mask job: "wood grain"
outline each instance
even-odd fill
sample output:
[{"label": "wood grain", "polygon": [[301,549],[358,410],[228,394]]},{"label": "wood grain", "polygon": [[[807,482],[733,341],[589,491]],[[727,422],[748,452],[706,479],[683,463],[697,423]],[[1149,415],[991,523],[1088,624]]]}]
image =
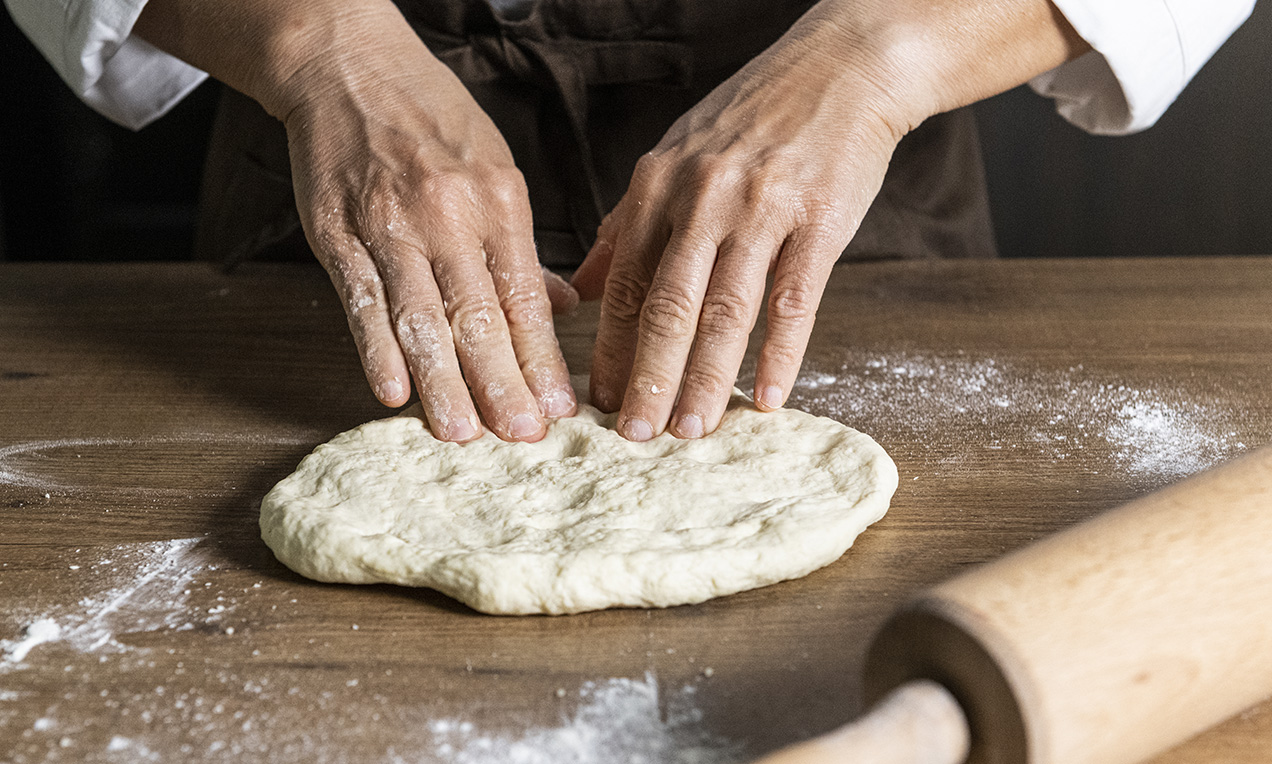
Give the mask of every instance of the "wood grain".
[{"label": "wood grain", "polygon": [[[1221,460],[1272,439],[1272,260],[1268,258],[871,264],[839,268],[827,293],[794,403],[868,431],[894,455],[903,479],[891,511],[842,560],[806,578],[700,605],[656,611],[614,611],[559,618],[491,618],[424,590],[320,585],[300,579],[275,562],[259,539],[255,518],[261,495],[317,443],[384,412],[366,388],[343,317],[325,276],[311,268],[254,266],[228,277],[193,266],[0,265],[0,640],[18,644],[29,624],[47,616],[72,638],[33,647],[22,664],[0,664],[0,762],[113,760],[144,747],[165,760],[448,760],[429,721],[460,718],[488,737],[516,738],[528,729],[560,726],[582,702],[585,682],[653,676],[666,704],[688,685],[703,729],[754,756],[837,726],[860,712],[860,672],[869,637],[900,601],[918,589],[1161,486],[1192,467]],[[1272,705],[1263,705],[1157,759],[1162,764],[1272,761]],[[596,313],[589,305],[557,327],[572,370],[586,371]],[[101,631],[115,639],[94,648],[88,638]]]}]

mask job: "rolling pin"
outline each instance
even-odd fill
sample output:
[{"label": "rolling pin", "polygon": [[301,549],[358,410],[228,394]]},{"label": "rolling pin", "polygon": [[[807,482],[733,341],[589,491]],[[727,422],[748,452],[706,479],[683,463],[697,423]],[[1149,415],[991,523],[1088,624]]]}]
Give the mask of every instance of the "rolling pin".
[{"label": "rolling pin", "polygon": [[874,639],[865,662],[864,687],[872,712],[850,725],[764,758],[761,764],[960,764],[1132,764],[1153,756],[1272,695],[1272,447],[1265,448],[1151,494],[920,593],[891,617]]}]

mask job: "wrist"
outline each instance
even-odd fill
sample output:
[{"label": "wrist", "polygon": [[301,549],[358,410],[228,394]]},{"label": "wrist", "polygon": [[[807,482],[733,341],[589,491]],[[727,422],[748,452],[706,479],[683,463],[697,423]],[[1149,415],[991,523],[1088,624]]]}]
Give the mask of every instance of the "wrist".
[{"label": "wrist", "polygon": [[876,3],[857,0],[821,0],[798,24],[816,25],[853,70],[866,76],[880,91],[885,119],[900,137],[932,115],[961,107],[1003,92],[1088,51],[1089,46],[1048,0],[1008,0],[999,3],[982,0],[884,0]]},{"label": "wrist", "polygon": [[200,0],[149,0],[132,31],[142,39],[200,69],[259,102],[272,115],[281,119],[303,103],[329,91],[335,91],[358,77],[358,62],[373,57],[400,39],[422,46],[390,0],[234,0],[211,3]]},{"label": "wrist", "polygon": [[[386,0],[368,0],[307,3],[302,0],[303,10],[277,24],[271,31],[265,44],[267,66],[258,67],[250,76],[247,94],[256,99],[273,116],[284,122],[296,110],[395,77],[402,67],[400,52],[404,46],[426,50],[394,5]],[[398,63],[380,67],[374,62],[397,57]]]}]

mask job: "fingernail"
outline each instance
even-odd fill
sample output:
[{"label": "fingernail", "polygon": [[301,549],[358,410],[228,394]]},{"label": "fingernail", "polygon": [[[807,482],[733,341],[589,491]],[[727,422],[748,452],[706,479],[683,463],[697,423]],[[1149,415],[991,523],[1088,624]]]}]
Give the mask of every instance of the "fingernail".
[{"label": "fingernail", "polygon": [[475,425],[469,418],[463,417],[452,421],[449,428],[450,432],[450,439],[457,442],[467,441],[473,439],[477,434],[477,430]]},{"label": "fingernail", "polygon": [[704,431],[702,419],[697,414],[688,414],[683,416],[678,420],[676,428],[678,434],[684,438],[697,438],[702,437]]},{"label": "fingernail", "polygon": [[643,442],[652,439],[653,433],[651,425],[643,419],[633,418],[627,420],[623,434],[630,440],[637,442]]},{"label": "fingernail", "polygon": [[574,401],[571,394],[563,390],[551,393],[545,396],[541,403],[542,409],[545,416],[554,418],[568,416],[574,407]]},{"label": "fingernail", "polygon": [[382,383],[380,390],[380,396],[381,400],[386,401],[396,400],[402,395],[403,389],[401,382],[395,377]]},{"label": "fingernail", "polygon": [[759,391],[758,398],[760,403],[767,408],[772,409],[776,409],[782,407],[783,397],[782,390],[776,386],[768,386]]},{"label": "fingernail", "polygon": [[516,439],[522,439],[533,436],[540,431],[541,426],[537,419],[529,414],[523,413],[515,416],[511,421],[509,427],[509,432],[512,437]]}]

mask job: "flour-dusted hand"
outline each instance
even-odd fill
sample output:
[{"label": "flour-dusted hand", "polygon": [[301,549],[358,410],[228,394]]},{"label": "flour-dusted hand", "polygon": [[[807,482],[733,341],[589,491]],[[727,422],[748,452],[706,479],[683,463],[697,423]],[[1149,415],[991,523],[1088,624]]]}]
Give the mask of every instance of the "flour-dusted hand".
[{"label": "flour-dusted hand", "polygon": [[[252,96],[286,125],[298,208],[307,238],[341,295],[369,382],[381,401],[394,407],[408,401],[412,376],[432,431],[443,440],[467,441],[481,434],[480,416],[501,439],[534,441],[544,437],[545,418],[573,414],[576,404],[552,325],[552,302],[536,257],[527,190],[504,139],[453,73],[431,54],[388,0],[299,3],[271,0],[254,9],[224,8],[218,15],[242,14],[244,23],[259,15],[274,35],[261,33],[265,64],[253,72],[240,68],[254,44],[230,39],[214,52],[206,41],[195,45],[193,60]],[[159,19],[177,17],[188,0],[157,0]],[[152,36],[181,50],[187,38],[166,38],[162,27]],[[554,283],[560,304],[571,296]],[[217,12],[205,28],[219,29]],[[138,22],[143,33],[153,24]]]},{"label": "flour-dusted hand", "polygon": [[1081,50],[1081,42],[1046,0],[1014,0],[1010,2],[902,0],[893,3],[823,0],[778,41],[677,121],[658,145],[639,161],[627,193],[602,224],[596,244],[572,281],[585,300],[601,297],[601,315],[591,377],[592,402],[604,411],[619,411],[618,432],[633,440],[646,440],[667,429],[679,437],[699,437],[717,427],[764,300],[766,275],[773,274],[767,301],[767,327],[757,366],[754,397],[761,410],[781,407],[796,377],[830,270],[856,231],[881,184],[893,151],[901,137],[926,117],[1000,91],[1064,61]]}]

